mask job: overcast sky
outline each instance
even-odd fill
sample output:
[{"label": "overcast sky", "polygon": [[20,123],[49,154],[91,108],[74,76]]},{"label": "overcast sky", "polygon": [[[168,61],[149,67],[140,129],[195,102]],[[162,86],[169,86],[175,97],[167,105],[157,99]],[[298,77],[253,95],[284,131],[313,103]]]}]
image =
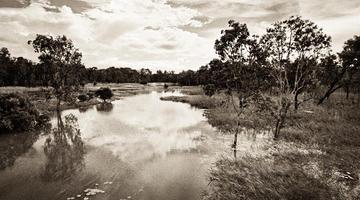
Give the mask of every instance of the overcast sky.
[{"label": "overcast sky", "polygon": [[7,47],[13,56],[22,56],[36,61],[36,56],[27,41],[35,38],[35,34],[65,35],[72,39],[75,44],[83,54],[83,62],[88,67],[106,68],[110,66],[140,68],[145,67],[154,70],[158,69],[179,71],[185,69],[197,69],[215,57],[213,46],[215,39],[219,37],[221,29],[226,28],[228,19],[234,19],[243,23],[247,23],[252,34],[262,34],[267,26],[273,22],[294,15],[300,15],[315,22],[328,34],[332,37],[334,51],[340,51],[344,42],[356,34],[360,34],[360,0],[354,0],[0,0],[0,47]]}]

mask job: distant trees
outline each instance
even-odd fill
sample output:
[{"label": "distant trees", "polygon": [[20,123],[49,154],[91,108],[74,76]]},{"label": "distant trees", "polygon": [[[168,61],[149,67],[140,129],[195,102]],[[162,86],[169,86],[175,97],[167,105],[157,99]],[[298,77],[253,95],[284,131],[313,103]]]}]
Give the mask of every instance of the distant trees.
[{"label": "distant trees", "polygon": [[359,94],[360,78],[360,36],[355,35],[354,37],[346,41],[344,47],[343,51],[337,55],[331,54],[322,59],[320,63],[320,71],[318,77],[320,78],[322,85],[326,86],[326,91],[322,94],[320,100],[319,98],[318,104],[322,104],[325,100],[329,98],[331,94],[341,88],[345,88],[346,95],[347,99],[351,88],[356,89],[357,87]]},{"label": "distant trees", "polygon": [[33,73],[35,69],[35,64],[31,61],[21,57],[15,58],[11,57],[11,55],[8,49],[6,48],[1,48],[0,51],[0,86],[17,85],[29,86],[33,84],[35,81],[35,73]]},{"label": "distant trees", "polygon": [[349,95],[350,89],[356,88],[359,89],[360,83],[360,36],[355,35],[352,39],[347,40],[345,43],[344,49],[339,55],[341,61],[343,66],[346,70],[346,71],[344,79],[344,88],[346,92],[346,96],[348,99]]},{"label": "distant trees", "polygon": [[205,95],[210,97],[214,95],[216,91],[216,88],[214,84],[208,84],[203,86],[203,90],[205,94]]},{"label": "distant trees", "polygon": [[152,73],[149,69],[142,68],[140,71],[140,78],[139,82],[142,84],[146,84],[151,81],[151,77]]},{"label": "distant trees", "polygon": [[11,61],[10,54],[7,48],[1,48],[0,51],[0,86],[8,85],[8,82],[10,78],[10,76],[8,72],[9,71],[8,69],[10,65]]}]

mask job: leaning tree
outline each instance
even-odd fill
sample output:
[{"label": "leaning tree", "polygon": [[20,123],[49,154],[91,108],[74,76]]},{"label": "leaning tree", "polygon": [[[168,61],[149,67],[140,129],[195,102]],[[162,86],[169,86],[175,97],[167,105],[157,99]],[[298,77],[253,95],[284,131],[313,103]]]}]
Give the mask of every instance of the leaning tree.
[{"label": "leaning tree", "polygon": [[267,52],[268,60],[272,69],[271,73],[276,83],[277,92],[279,96],[278,105],[278,111],[276,125],[274,133],[275,140],[279,136],[281,127],[283,126],[290,105],[294,105],[295,111],[298,107],[299,103],[299,96],[304,93],[310,92],[314,88],[314,84],[317,84],[316,75],[316,68],[318,60],[323,56],[323,54],[328,52],[330,46],[331,38],[325,34],[323,32],[316,24],[308,20],[305,20],[298,16],[293,16],[288,19],[274,23],[271,27],[266,30],[266,34],[261,39],[262,48]]}]

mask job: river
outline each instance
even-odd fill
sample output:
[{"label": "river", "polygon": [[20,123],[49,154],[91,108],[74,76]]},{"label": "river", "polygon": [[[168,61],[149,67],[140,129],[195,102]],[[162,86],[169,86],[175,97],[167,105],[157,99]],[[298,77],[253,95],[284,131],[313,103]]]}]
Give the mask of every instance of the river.
[{"label": "river", "polygon": [[[154,92],[140,94],[112,102],[111,106],[103,107],[98,105],[85,109],[75,109],[63,111],[62,117],[72,113],[78,120],[80,133],[71,141],[55,142],[54,137],[46,133],[36,134],[25,134],[1,136],[0,153],[2,160],[0,171],[0,200],[25,200],[88,199],[117,200],[121,199],[172,200],[200,199],[202,192],[208,184],[207,174],[211,164],[216,156],[229,146],[230,141],[217,133],[216,129],[209,125],[203,114],[203,110],[192,107],[187,104],[160,100],[160,97],[171,95],[183,95],[179,92]],[[55,117],[51,122],[56,125]]]}]

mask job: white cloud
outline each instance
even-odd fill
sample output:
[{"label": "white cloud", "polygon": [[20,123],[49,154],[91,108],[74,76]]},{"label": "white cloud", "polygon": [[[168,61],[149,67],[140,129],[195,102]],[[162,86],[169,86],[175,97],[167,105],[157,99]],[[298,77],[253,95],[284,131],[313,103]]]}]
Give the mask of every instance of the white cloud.
[{"label": "white cloud", "polygon": [[[355,34],[359,34],[360,2],[353,0],[345,0],[341,2],[333,0],[326,1],[300,0],[296,1],[278,0],[221,0],[99,0],[75,0],[82,3],[67,4],[62,0],[32,0],[31,4],[24,8],[0,8],[0,25],[2,29],[0,33],[0,46],[8,47],[14,56],[21,56],[34,59],[38,56],[33,53],[32,48],[26,44],[27,40],[34,39],[36,34],[66,35],[73,40],[75,44],[83,53],[83,61],[89,67],[129,66],[137,68],[148,67],[154,70],[159,69],[178,70],[191,68],[195,69],[211,60],[215,56],[213,48],[214,40],[220,35],[220,30],[226,28],[228,19],[238,20],[243,23],[247,23],[251,32],[261,34],[271,22],[285,18],[290,15],[299,14],[314,21],[327,33],[333,37],[335,50],[340,50],[344,41]],[[66,5],[59,7],[53,6],[55,1],[60,5]],[[82,5],[81,9],[77,9],[76,5]]]},{"label": "white cloud", "polygon": [[[36,34],[67,35],[83,53],[83,61],[88,67],[95,66],[101,67],[116,66],[129,66],[139,68],[146,66],[155,69],[168,69],[172,67],[178,70],[189,68],[197,69],[199,65],[204,64],[211,59],[212,55],[206,46],[210,41],[195,34],[183,31],[175,27],[183,25],[190,24],[201,27],[201,22],[191,19],[199,14],[196,10],[183,7],[179,8],[173,8],[161,1],[141,0],[113,0],[98,5],[98,7],[87,10],[82,13],[74,13],[70,7],[65,6],[59,7],[56,13],[44,9],[52,7],[46,2],[37,1],[25,8],[6,8],[0,9],[0,25],[8,30],[0,32],[0,46],[7,46],[15,56],[24,56],[32,59],[36,57],[29,46],[25,42],[34,38]],[[143,30],[147,26],[157,26],[160,30]]]}]

